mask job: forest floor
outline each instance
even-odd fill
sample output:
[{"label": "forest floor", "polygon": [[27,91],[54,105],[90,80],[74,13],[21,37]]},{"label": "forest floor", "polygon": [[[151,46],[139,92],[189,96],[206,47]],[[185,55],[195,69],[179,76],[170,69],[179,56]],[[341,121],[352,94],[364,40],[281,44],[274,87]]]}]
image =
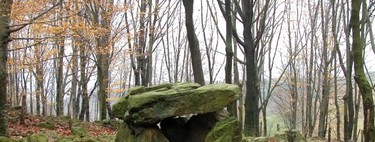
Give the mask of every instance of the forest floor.
[{"label": "forest floor", "polygon": [[48,116],[43,116],[25,115],[24,124],[20,124],[20,118],[18,112],[8,112],[9,117],[8,128],[9,136],[13,139],[19,140],[32,135],[43,135],[48,138],[48,142],[61,141],[99,141],[106,142],[113,141],[115,137],[116,131],[120,123],[115,121],[91,122],[84,122],[79,120],[71,119],[65,116],[60,117]]}]

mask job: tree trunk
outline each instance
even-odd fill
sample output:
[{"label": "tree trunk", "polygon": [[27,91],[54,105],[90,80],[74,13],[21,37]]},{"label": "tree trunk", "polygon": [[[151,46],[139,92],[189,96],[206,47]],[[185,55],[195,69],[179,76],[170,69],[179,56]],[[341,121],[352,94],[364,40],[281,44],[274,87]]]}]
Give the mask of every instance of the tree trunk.
[{"label": "tree trunk", "polygon": [[257,81],[258,78],[257,73],[257,69],[255,55],[255,47],[253,35],[252,31],[253,21],[252,22],[253,14],[253,1],[243,1],[243,12],[245,16],[243,20],[244,32],[243,30],[244,40],[244,47],[246,66],[245,64],[246,72],[246,85],[245,83],[246,88],[245,109],[245,121],[244,132],[246,136],[259,136],[259,109],[258,111],[259,103],[259,93]]},{"label": "tree trunk", "polygon": [[319,127],[318,125],[318,136],[323,139],[326,135],[327,129],[328,109],[330,90],[330,82],[329,75],[330,77],[329,68],[330,62],[328,56],[328,45],[326,40],[328,31],[327,27],[328,23],[325,22],[328,21],[327,15],[324,14],[323,1],[319,2],[321,3],[320,9],[322,22],[321,27],[323,42],[322,61],[323,77],[322,92],[322,96],[320,104]]},{"label": "tree trunk", "polygon": [[26,101],[27,95],[26,97],[27,93],[27,78],[29,78],[25,76],[26,74],[25,69],[22,69],[22,74],[23,84],[22,88],[21,107],[20,122],[21,125],[25,125],[25,117],[27,110],[27,106]]},{"label": "tree trunk", "polygon": [[78,48],[77,44],[81,44],[83,43],[78,43],[75,39],[74,41],[75,45],[71,47],[73,48],[73,49],[72,64],[71,62],[72,70],[72,75],[71,88],[70,101],[71,113],[72,118],[76,118],[77,117],[76,110],[80,108],[76,108],[76,101],[75,101],[77,97],[77,93],[78,75]]},{"label": "tree trunk", "polygon": [[[64,106],[63,102],[64,92],[63,76],[63,72],[64,60],[63,62],[64,54],[64,41],[57,41],[56,45],[59,51],[58,54],[58,64],[57,71],[56,88],[56,116],[64,115],[63,114],[63,106]],[[60,40],[62,40],[61,38]]]},{"label": "tree trunk", "polygon": [[185,8],[185,20],[186,24],[187,36],[189,43],[190,53],[192,61],[193,72],[194,76],[194,81],[199,84],[201,85],[205,85],[204,75],[203,73],[201,57],[199,46],[199,42],[195,33],[194,23],[193,18],[193,10],[194,0],[183,0],[183,4]]},{"label": "tree trunk", "polygon": [[334,67],[333,65],[334,71],[334,94],[335,98],[336,116],[336,122],[337,120],[336,127],[336,132],[337,140],[341,140],[341,115],[340,108],[338,100],[338,88],[337,75],[338,77],[337,70],[338,66],[337,65],[337,52],[333,52],[337,50],[339,50],[339,45],[337,35],[337,29],[336,29],[338,24],[337,23],[337,10],[338,6],[336,6],[336,1],[334,0],[332,0],[330,1],[332,13],[332,32],[334,40],[334,50],[332,52],[336,53],[334,55]]},{"label": "tree trunk", "polygon": [[[100,7],[99,5],[95,5],[96,9],[95,14],[98,17],[94,17],[94,22],[102,27],[102,28],[106,29],[105,33],[101,36],[97,37],[97,47],[96,51],[97,61],[96,60],[97,68],[97,76],[98,84],[99,88],[98,93],[100,113],[99,120],[103,120],[107,118],[107,101],[106,101],[109,93],[108,88],[109,90],[109,76],[110,54],[112,45],[110,42],[110,36],[111,32],[110,23],[112,19],[111,17],[112,13],[111,7],[113,3],[114,2],[110,0],[105,3],[104,11],[102,12],[99,11]],[[112,116],[109,115],[110,119]]]},{"label": "tree trunk", "polygon": [[360,37],[360,12],[361,0],[352,0],[351,21],[353,38],[352,49],[353,47],[354,56],[354,60],[355,80],[358,85],[362,98],[364,118],[364,122],[363,126],[364,132],[364,141],[368,142],[372,142],[375,141],[375,137],[374,116],[375,118],[374,111],[374,103],[372,93],[372,88],[367,79],[364,72],[364,61],[362,53],[363,53],[363,44],[362,40],[365,40]]},{"label": "tree trunk", "polygon": [[36,80],[36,109],[37,115],[41,115],[41,110],[40,101],[44,94],[44,70],[41,56],[42,56],[41,48],[40,46],[36,46],[35,52],[36,64],[35,78]]},{"label": "tree trunk", "polygon": [[[226,50],[225,48],[226,54],[225,75],[225,83],[231,84],[232,82],[232,60],[233,56],[232,45],[232,17],[231,12],[232,14],[231,5],[231,0],[225,0],[225,11],[226,29]],[[237,101],[235,101],[235,102],[229,105],[227,109],[228,109],[228,113],[229,112],[235,116],[237,116]]]},{"label": "tree trunk", "polygon": [[81,88],[82,100],[81,111],[79,117],[80,120],[84,120],[86,114],[86,120],[90,120],[89,119],[90,116],[88,115],[89,109],[89,99],[87,87],[87,77],[86,73],[87,57],[85,51],[86,49],[84,45],[80,45],[82,46],[79,46],[80,52],[80,81],[79,83]]},{"label": "tree trunk", "polygon": [[0,136],[5,136],[8,134],[7,129],[8,128],[7,124],[7,120],[5,110],[7,109],[6,105],[7,101],[7,78],[8,74],[7,67],[7,62],[8,44],[10,40],[10,36],[9,27],[10,17],[9,17],[11,12],[12,0],[0,0],[0,13],[2,13],[0,16]]}]

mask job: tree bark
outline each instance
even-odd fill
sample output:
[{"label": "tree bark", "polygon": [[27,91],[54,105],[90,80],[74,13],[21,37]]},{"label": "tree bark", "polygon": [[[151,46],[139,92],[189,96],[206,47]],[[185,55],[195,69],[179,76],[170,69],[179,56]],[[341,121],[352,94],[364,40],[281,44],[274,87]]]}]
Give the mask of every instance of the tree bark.
[{"label": "tree bark", "polygon": [[199,46],[199,42],[195,33],[194,23],[193,18],[193,10],[194,0],[183,0],[183,4],[185,8],[185,20],[186,24],[187,36],[189,43],[190,53],[192,61],[192,65],[194,77],[194,81],[199,84],[201,85],[205,85],[204,75],[203,73],[201,57]]},{"label": "tree bark", "polygon": [[324,9],[323,2],[322,0],[320,3],[321,4],[320,8],[321,12],[321,17],[322,21],[321,28],[323,41],[322,62],[323,75],[322,94],[322,98],[320,104],[319,127],[318,125],[318,135],[321,139],[322,138],[326,137],[327,127],[328,109],[330,90],[330,81],[329,77],[330,75],[329,70],[330,60],[328,56],[328,45],[326,40],[327,38],[328,28],[327,30],[328,23],[325,22],[329,20],[328,19],[327,17],[324,13]]},{"label": "tree bark", "polygon": [[245,64],[246,70],[246,81],[245,85],[247,90],[246,89],[245,108],[245,121],[244,132],[246,136],[259,136],[259,109],[258,111],[259,103],[259,94],[257,70],[255,55],[255,47],[253,35],[252,31],[253,21],[252,22],[253,16],[253,8],[254,4],[252,0],[248,1],[242,1],[243,7],[243,14],[244,12],[243,24],[244,32],[243,30],[244,40],[244,47],[246,66]]},{"label": "tree bark", "polygon": [[8,134],[7,129],[8,128],[5,110],[7,109],[6,105],[7,101],[7,76],[8,78],[7,64],[8,44],[10,40],[10,34],[9,27],[11,8],[12,4],[12,0],[0,0],[0,14],[1,12],[0,19],[0,136],[5,136]]},{"label": "tree bark", "polygon": [[364,141],[368,142],[372,142],[375,141],[375,137],[374,116],[375,118],[374,111],[374,103],[372,93],[372,88],[367,79],[364,72],[364,68],[363,49],[364,48],[362,40],[365,40],[360,37],[360,8],[362,1],[360,0],[352,0],[351,7],[352,5],[351,16],[352,35],[353,41],[352,46],[354,54],[354,62],[355,80],[359,88],[362,98],[364,118],[364,122],[363,126],[364,132]]},{"label": "tree bark", "polygon": [[[39,46],[37,46],[35,50],[35,60],[37,61],[36,64],[35,79],[36,77],[36,107],[37,115],[41,115],[41,106],[40,104],[41,100],[43,101],[42,97],[44,96],[44,71],[42,59],[42,54],[41,47]],[[42,106],[43,108],[43,105]]]},{"label": "tree bark", "polygon": [[[86,72],[87,58],[85,50],[86,50],[85,46],[84,45],[80,45],[79,47],[80,55],[80,79],[79,84],[81,88],[82,103],[81,108],[80,114],[79,117],[80,120],[84,120],[86,118],[86,119],[88,122],[90,117],[89,114],[89,99],[87,87],[87,77]],[[85,116],[86,114],[86,117]]]},{"label": "tree bark", "polygon": [[64,56],[64,41],[57,41],[56,45],[59,51],[58,54],[57,71],[56,88],[56,116],[64,115],[63,114],[63,105],[64,107],[63,100],[64,94],[63,73],[63,68],[64,64],[63,60]]},{"label": "tree bark", "polygon": [[[233,56],[232,45],[232,17],[231,12],[232,14],[231,5],[231,0],[225,0],[225,11],[226,29],[226,50],[225,48],[226,54],[225,75],[225,83],[231,84],[232,82],[232,61]],[[237,116],[237,101],[235,101],[235,102],[229,105],[227,109],[228,109],[228,113],[229,112],[235,116]]]}]

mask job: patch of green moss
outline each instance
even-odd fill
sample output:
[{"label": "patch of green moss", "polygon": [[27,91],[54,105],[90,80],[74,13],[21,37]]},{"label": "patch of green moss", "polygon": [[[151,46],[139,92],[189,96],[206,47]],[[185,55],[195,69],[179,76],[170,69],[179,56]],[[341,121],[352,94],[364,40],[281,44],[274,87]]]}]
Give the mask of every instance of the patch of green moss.
[{"label": "patch of green moss", "polygon": [[45,128],[50,130],[54,130],[55,129],[55,125],[49,122],[42,122],[38,124],[38,127]]},{"label": "patch of green moss", "polygon": [[113,115],[118,118],[123,119],[124,115],[128,108],[128,100],[129,96],[124,96],[113,105],[112,110]]},{"label": "patch of green moss", "polygon": [[0,142],[17,142],[19,141],[6,137],[0,136]]},{"label": "patch of green moss", "polygon": [[129,93],[129,95],[133,95],[141,93],[146,92],[146,90],[144,86],[138,86],[136,87],[130,88]]},{"label": "patch of green moss", "polygon": [[123,121],[113,120],[103,120],[100,124],[100,126],[109,128],[114,129],[118,129],[118,128],[122,122]]},{"label": "patch of green moss", "polygon": [[48,142],[48,138],[44,135],[40,134],[33,134],[33,135],[26,137],[22,139],[21,138],[21,142]]},{"label": "patch of green moss", "polygon": [[182,83],[176,83],[172,88],[176,90],[188,90],[195,89],[201,87],[201,85],[197,83],[189,82],[186,82]]},{"label": "patch of green moss", "polygon": [[88,135],[88,131],[87,128],[81,127],[72,127],[71,130],[72,134],[75,135],[82,137],[84,137]]},{"label": "patch of green moss", "polygon": [[241,128],[240,129],[240,124],[235,117],[230,117],[216,123],[214,127],[207,135],[205,142],[236,142],[241,141],[242,137]]},{"label": "patch of green moss", "polygon": [[68,136],[64,137],[61,137],[57,138],[56,142],[75,142],[80,140],[80,138],[76,136]]},{"label": "patch of green moss", "polygon": [[162,84],[156,85],[149,87],[145,88],[145,89],[147,92],[152,91],[156,91],[156,92],[165,90],[169,89],[174,85],[171,83],[164,83]]}]

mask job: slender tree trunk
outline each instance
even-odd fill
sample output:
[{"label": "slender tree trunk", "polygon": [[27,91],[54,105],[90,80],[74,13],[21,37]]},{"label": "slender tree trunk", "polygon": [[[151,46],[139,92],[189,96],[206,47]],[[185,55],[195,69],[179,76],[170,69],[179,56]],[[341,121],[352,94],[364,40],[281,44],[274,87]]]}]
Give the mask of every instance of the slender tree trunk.
[{"label": "slender tree trunk", "polygon": [[354,96],[352,97],[356,98],[354,100],[355,103],[354,110],[355,108],[354,115],[352,126],[352,136],[351,136],[354,141],[358,140],[357,139],[357,133],[358,121],[358,117],[360,110],[361,96],[358,92],[358,88],[356,85],[354,88]]},{"label": "slender tree trunk", "polygon": [[64,60],[63,62],[64,54],[64,41],[58,41],[56,44],[57,47],[59,51],[58,54],[58,64],[57,71],[56,88],[56,115],[58,116],[63,115],[63,105],[64,107],[63,101],[64,93],[63,74]]},{"label": "slender tree trunk", "polygon": [[41,115],[41,101],[40,101],[44,94],[44,70],[41,56],[41,48],[40,46],[36,46],[35,53],[36,66],[35,76],[36,84],[36,111],[37,115]]},{"label": "slender tree trunk", "polygon": [[338,26],[337,19],[337,10],[338,6],[336,6],[336,0],[332,0],[330,1],[332,13],[332,32],[334,40],[334,50],[335,51],[331,51],[335,53],[334,56],[334,67],[333,65],[334,71],[334,94],[335,98],[336,116],[336,122],[337,120],[336,127],[336,132],[337,140],[341,141],[341,115],[340,108],[338,100],[338,88],[337,75],[338,77],[337,70],[338,66],[337,65],[337,52],[334,52],[338,50],[339,50],[339,43],[337,35],[337,24]]},{"label": "slender tree trunk", "polygon": [[80,79],[79,83],[81,88],[82,100],[81,111],[79,117],[80,120],[84,120],[86,114],[86,120],[89,120],[90,116],[88,115],[89,109],[89,99],[87,87],[87,77],[86,72],[87,58],[85,45],[81,45],[79,46],[80,58]]},{"label": "slender tree trunk", "polygon": [[[29,85],[29,89],[30,93],[29,91],[29,96],[30,98],[29,99],[30,103],[29,101],[30,105],[30,114],[33,115],[34,114],[33,107],[34,106],[33,99],[34,95],[33,97],[33,93],[32,89],[33,91],[32,83],[33,85],[32,79],[32,75],[29,76],[29,82],[30,80]],[[30,72],[33,70],[29,70]]]},{"label": "slender tree trunk", "polygon": [[374,103],[373,99],[372,88],[367,79],[364,72],[364,68],[363,49],[364,46],[362,45],[364,38],[363,40],[360,36],[360,12],[361,0],[352,0],[351,21],[353,38],[352,49],[353,47],[354,57],[354,63],[355,77],[354,77],[357,84],[358,84],[359,90],[362,96],[363,109],[364,117],[364,122],[363,126],[364,132],[364,141],[368,142],[372,142],[375,141],[375,137],[374,116],[375,118],[374,111]]},{"label": "slender tree trunk", "polygon": [[337,120],[336,127],[336,133],[337,133],[336,135],[338,140],[341,140],[341,117],[340,108],[338,100],[338,88],[337,75],[338,77],[337,70],[337,59],[335,56],[334,65],[334,89],[335,99],[336,115],[336,122]]},{"label": "slender tree trunk", "polygon": [[324,14],[324,10],[323,1],[321,1],[321,7],[320,5],[322,24],[321,23],[322,33],[323,42],[322,61],[323,77],[322,92],[322,98],[320,104],[319,127],[318,125],[318,136],[322,138],[326,137],[327,128],[328,108],[329,101],[330,87],[330,82],[329,77],[330,75],[329,70],[330,60],[328,56],[328,49],[326,38],[327,40],[327,31],[328,31],[327,27],[328,23],[327,24],[328,19],[326,15]]},{"label": "slender tree trunk", "polygon": [[80,109],[76,107],[75,101],[77,98],[77,94],[78,76],[78,52],[79,48],[78,48],[77,44],[83,44],[81,43],[77,43],[79,42],[75,41],[74,40],[75,44],[72,48],[73,48],[73,53],[71,67],[72,65],[72,76],[71,87],[70,102],[72,118],[76,118],[77,116],[78,115],[74,112],[77,112],[76,109]]},{"label": "slender tree trunk", "polygon": [[25,69],[22,69],[22,78],[23,82],[22,89],[21,105],[22,109],[21,110],[20,119],[20,123],[21,125],[25,125],[25,117],[27,110],[26,98],[28,97],[26,97],[27,93],[27,79]]},{"label": "slender tree trunk", "polygon": [[190,53],[192,61],[193,72],[194,76],[194,80],[195,82],[200,84],[201,85],[205,85],[204,75],[203,73],[201,57],[199,46],[199,42],[195,33],[194,23],[193,18],[193,10],[194,0],[183,0],[183,4],[185,8],[185,20],[186,24],[187,36],[189,43]]},{"label": "slender tree trunk", "polygon": [[[225,6],[226,32],[226,50],[225,48],[226,53],[226,57],[225,74],[225,82],[229,84],[233,83],[232,82],[232,60],[233,56],[232,45],[232,17],[231,12],[232,14],[231,5],[231,0],[225,0]],[[229,112],[235,116],[237,116],[237,101],[236,101],[233,103],[227,108]]]}]

